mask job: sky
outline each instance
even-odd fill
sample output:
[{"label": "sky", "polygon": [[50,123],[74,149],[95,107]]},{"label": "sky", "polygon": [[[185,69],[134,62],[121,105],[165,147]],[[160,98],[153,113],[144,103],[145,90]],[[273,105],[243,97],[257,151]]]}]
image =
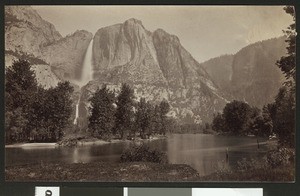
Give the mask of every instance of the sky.
[{"label": "sky", "polygon": [[178,36],[182,45],[187,49],[198,62],[202,62],[215,57],[225,54],[233,54],[242,48],[252,43],[263,40],[281,36],[283,35],[282,30],[286,29],[292,22],[292,17],[284,12],[283,6],[33,6],[34,9],[46,20],[54,24],[57,30],[64,36],[72,33],[78,30],[86,30],[94,34],[99,28],[125,22],[127,19],[134,18],[141,20],[144,26],[147,30],[154,31],[159,28],[163,29],[169,33]]}]

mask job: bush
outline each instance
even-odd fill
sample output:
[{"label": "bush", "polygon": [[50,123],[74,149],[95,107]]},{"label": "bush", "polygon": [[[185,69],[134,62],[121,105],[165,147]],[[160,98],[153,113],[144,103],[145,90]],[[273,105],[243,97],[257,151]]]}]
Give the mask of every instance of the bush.
[{"label": "bush", "polygon": [[279,149],[268,152],[267,156],[266,154],[267,164],[269,165],[273,168],[290,164],[294,163],[295,157],[295,152],[293,149],[285,148],[279,148]]},{"label": "bush", "polygon": [[295,152],[293,149],[283,148],[278,148],[278,149],[270,151],[264,156],[262,160],[248,159],[244,158],[240,161],[238,161],[236,169],[242,171],[247,171],[261,169],[268,169],[272,168],[272,169],[285,167],[294,163],[295,156]]},{"label": "bush", "polygon": [[139,145],[135,144],[133,145],[123,152],[120,158],[121,162],[148,162],[163,163],[167,163],[167,159],[166,154],[157,150],[151,150],[148,145],[143,144]]},{"label": "bush", "polygon": [[265,168],[266,164],[264,163],[267,163],[263,160],[259,161],[259,160],[252,159],[254,158],[249,159],[243,158],[242,160],[237,162],[237,170],[242,171],[247,171],[259,169]]}]

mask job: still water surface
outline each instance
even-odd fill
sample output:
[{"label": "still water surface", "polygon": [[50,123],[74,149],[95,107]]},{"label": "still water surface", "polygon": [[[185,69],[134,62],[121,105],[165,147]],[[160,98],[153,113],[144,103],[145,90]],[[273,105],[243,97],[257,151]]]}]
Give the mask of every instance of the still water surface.
[{"label": "still water surface", "polygon": [[[226,158],[226,150],[228,147],[229,161],[229,167],[235,166],[237,162],[243,158],[250,158],[261,159],[266,152],[268,148],[263,139],[258,140],[261,142],[259,150],[257,147],[257,143],[256,138],[251,137],[220,136],[200,134],[174,134],[165,139],[159,139],[146,142],[152,147],[164,151],[167,155],[170,163],[183,163],[188,164],[197,170],[200,175],[207,175],[215,171],[216,168],[221,167]],[[117,162],[123,150],[130,146],[130,141],[125,142],[98,145],[89,145],[74,147],[61,147],[43,148],[39,147],[23,148],[6,148],[6,165],[18,165],[45,162],[60,163],[58,162],[72,163],[104,161],[109,162]]]}]

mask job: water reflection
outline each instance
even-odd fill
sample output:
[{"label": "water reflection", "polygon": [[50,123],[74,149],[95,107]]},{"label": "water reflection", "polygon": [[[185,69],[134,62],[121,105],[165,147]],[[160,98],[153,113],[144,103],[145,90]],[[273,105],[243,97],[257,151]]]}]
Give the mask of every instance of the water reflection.
[{"label": "water reflection", "polygon": [[[196,134],[175,134],[166,139],[161,139],[149,141],[145,141],[152,148],[160,149],[162,151],[166,152],[170,163],[183,164],[189,164],[198,171],[200,175],[206,175],[212,173],[216,168],[224,166],[226,157],[226,148],[228,148],[229,162],[229,166],[235,166],[238,160],[244,158],[261,158],[263,154],[267,151],[267,146],[265,143],[261,143],[259,151],[257,148],[256,138],[224,136],[219,136]],[[48,162],[57,163],[61,162],[66,163],[84,163],[100,161],[111,162],[115,162],[119,161],[120,156],[124,149],[128,148],[131,142],[127,141],[126,142],[103,144],[105,145],[90,145],[74,147],[39,148],[6,148],[6,165],[15,165],[30,164],[44,162]]]}]

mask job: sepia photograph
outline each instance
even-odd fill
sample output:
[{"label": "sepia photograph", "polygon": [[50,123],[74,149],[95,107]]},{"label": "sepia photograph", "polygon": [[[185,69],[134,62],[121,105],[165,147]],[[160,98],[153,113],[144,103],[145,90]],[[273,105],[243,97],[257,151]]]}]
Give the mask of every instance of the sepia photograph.
[{"label": "sepia photograph", "polygon": [[4,95],[5,105],[5,181],[10,182],[295,182],[296,85],[296,15],[294,6],[199,6],[140,6],[60,5],[6,5],[4,9],[5,79]]}]

